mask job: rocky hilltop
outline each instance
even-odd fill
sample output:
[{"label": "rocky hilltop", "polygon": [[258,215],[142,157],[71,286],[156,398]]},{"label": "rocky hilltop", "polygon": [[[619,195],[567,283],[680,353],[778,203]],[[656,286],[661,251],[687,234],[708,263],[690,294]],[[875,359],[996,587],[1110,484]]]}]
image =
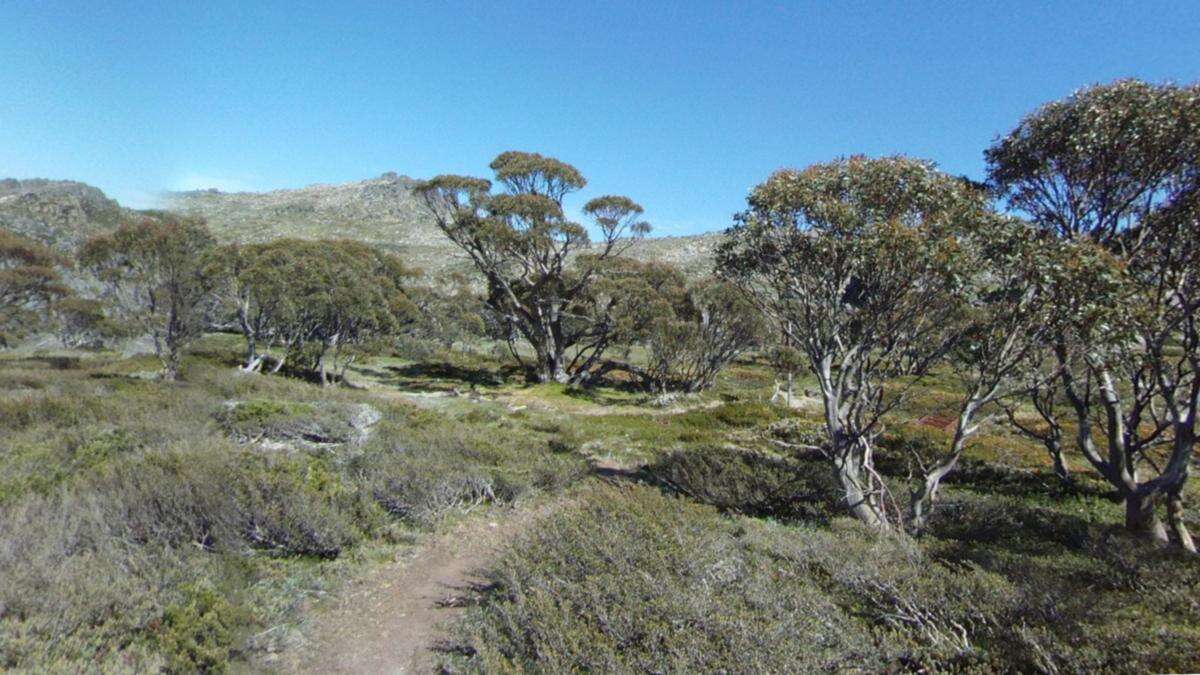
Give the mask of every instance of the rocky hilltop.
[{"label": "rocky hilltop", "polygon": [[136,212],[122,207],[97,188],[80,182],[39,179],[10,179],[0,179],[0,227],[29,237],[61,251],[71,251],[89,237],[114,227],[124,220],[135,216]]},{"label": "rocky hilltop", "polygon": [[443,246],[447,243],[412,190],[415,180],[395,173],[386,173],[376,178],[344,184],[319,184],[297,189],[286,189],[260,193],[246,192],[228,193],[211,190],[166,193],[163,205],[169,210],[205,218],[213,232],[221,239],[242,242],[260,242],[286,236],[310,239],[337,237],[354,239],[387,246]]},{"label": "rocky hilltop", "polygon": [[[310,239],[334,237],[350,238],[404,251],[419,266],[432,271],[467,266],[467,260],[440,232],[418,197],[412,191],[416,179],[390,172],[376,178],[344,184],[320,184],[298,189],[288,189],[259,193],[248,192],[228,193],[212,190],[167,193],[165,208],[190,215],[204,217],[215,234],[222,239],[243,242],[257,242],[287,236]],[[707,273],[718,235],[706,234],[680,237],[652,238],[637,243],[628,253],[635,258],[660,260],[677,264],[691,273]]]}]

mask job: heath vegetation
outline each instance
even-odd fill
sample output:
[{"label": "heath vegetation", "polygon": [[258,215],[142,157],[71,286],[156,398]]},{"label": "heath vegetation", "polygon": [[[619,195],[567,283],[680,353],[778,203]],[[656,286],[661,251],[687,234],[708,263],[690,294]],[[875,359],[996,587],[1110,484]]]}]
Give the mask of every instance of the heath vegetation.
[{"label": "heath vegetation", "polygon": [[[395,191],[398,212],[419,211],[441,253],[462,264],[431,267],[406,249],[347,238],[227,237],[237,218],[223,211],[219,239],[196,214],[107,210],[116,220],[84,241],[52,245],[0,228],[0,668],[34,672],[203,672],[270,667],[312,643],[310,620],[347,581],[422,548],[430,537],[522,511],[523,523],[489,562],[436,656],[446,672],[1193,671],[1200,667],[1200,558],[1196,557],[1195,460],[1200,374],[1200,88],[1125,80],[1091,87],[1035,110],[986,150],[986,182],[950,175],[925,158],[851,156],[774,172],[755,187],[710,256],[686,266],[642,256],[650,229],[640,204],[622,195],[593,195],[574,218],[566,203],[588,183],[576,166],[532,152],[502,152],[490,165],[493,177],[380,178],[369,213]],[[182,202],[203,205],[217,198],[190,192]]]}]

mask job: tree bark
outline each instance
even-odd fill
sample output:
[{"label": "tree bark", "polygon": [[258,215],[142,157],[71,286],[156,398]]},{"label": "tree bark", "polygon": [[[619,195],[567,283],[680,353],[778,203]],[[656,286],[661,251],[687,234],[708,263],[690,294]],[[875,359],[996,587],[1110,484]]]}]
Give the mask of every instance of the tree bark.
[{"label": "tree bark", "polygon": [[556,382],[566,384],[570,379],[565,369],[563,354],[556,349],[546,347],[538,350],[538,366],[535,372],[535,381],[541,383]]},{"label": "tree bark", "polygon": [[1140,537],[1158,544],[1169,544],[1169,539],[1165,527],[1155,512],[1155,507],[1160,495],[1154,491],[1148,492],[1137,491],[1127,494],[1125,500],[1125,528]]},{"label": "tree bark", "polygon": [[956,453],[948,459],[934,468],[925,475],[920,488],[914,491],[910,504],[909,527],[912,533],[919,535],[926,529],[941,482],[956,466],[960,453]]},{"label": "tree bark", "polygon": [[859,439],[843,450],[835,453],[835,469],[847,506],[855,517],[872,528],[879,530],[887,530],[891,527],[881,507],[879,491],[875,489],[870,472],[870,447],[867,442]]},{"label": "tree bark", "polygon": [[1181,493],[1177,490],[1169,493],[1167,504],[1168,519],[1170,526],[1180,545],[1183,549],[1193,554],[1197,553],[1197,547],[1183,519],[1184,513],[1184,507]]},{"label": "tree bark", "polygon": [[1074,479],[1071,477],[1069,467],[1062,448],[1061,439],[1057,442],[1051,443],[1047,443],[1047,448],[1051,458],[1054,472],[1064,486],[1074,486]]}]

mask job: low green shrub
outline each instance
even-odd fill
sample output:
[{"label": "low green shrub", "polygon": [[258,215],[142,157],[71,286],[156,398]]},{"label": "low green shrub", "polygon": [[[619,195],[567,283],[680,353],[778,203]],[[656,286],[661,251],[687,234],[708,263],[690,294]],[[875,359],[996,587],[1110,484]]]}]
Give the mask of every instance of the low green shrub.
[{"label": "low green shrub", "polygon": [[736,401],[709,408],[693,409],[677,416],[678,423],[698,430],[704,430],[724,427],[747,428],[764,425],[780,419],[781,411],[774,407],[760,402]]},{"label": "low green shrub", "polygon": [[232,658],[236,656],[240,630],[250,624],[251,618],[247,611],[228,600],[207,582],[186,585],[182,590],[184,596],[180,601],[167,606],[160,621],[152,629],[156,640],[170,660],[166,665],[167,672],[182,673],[204,672],[209,673],[225,672]]},{"label": "low green shrub", "polygon": [[748,515],[778,518],[829,518],[836,506],[832,501],[837,493],[829,467],[815,462],[796,462],[768,456],[758,452],[719,446],[670,452],[646,468],[646,472],[654,482],[673,492],[722,510]]},{"label": "low green shrub", "polygon": [[990,645],[1008,634],[1020,608],[1016,590],[1001,577],[969,566],[948,567],[925,556],[912,540],[873,536],[855,525],[838,525],[834,530],[762,524],[751,520],[724,518],[712,509],[641,487],[601,487],[585,492],[575,506],[538,524],[511,545],[489,575],[494,585],[462,621],[446,667],[474,672],[751,672],[874,671],[986,666]]},{"label": "low green shrub", "polygon": [[584,476],[586,466],[580,457],[530,449],[522,452],[525,457],[503,455],[505,450],[478,446],[465,439],[447,439],[373,454],[357,460],[355,466],[374,498],[390,513],[416,525],[429,526],[449,511],[490,503],[509,503],[531,489],[556,490]]},{"label": "low green shrub", "polygon": [[304,441],[314,443],[346,443],[356,437],[355,430],[350,422],[353,413],[347,406],[332,402],[314,403],[258,399],[247,401],[228,403],[217,414],[217,421],[230,436],[239,442],[250,442],[263,439]]}]

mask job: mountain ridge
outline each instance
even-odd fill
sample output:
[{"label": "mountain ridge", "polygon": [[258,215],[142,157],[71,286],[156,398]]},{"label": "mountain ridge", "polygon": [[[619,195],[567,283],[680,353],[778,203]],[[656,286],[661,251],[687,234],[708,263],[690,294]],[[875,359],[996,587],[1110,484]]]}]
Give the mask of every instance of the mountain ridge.
[{"label": "mountain ridge", "polygon": [[[204,219],[215,236],[223,242],[259,243],[283,237],[308,239],[347,238],[398,251],[429,272],[467,269],[470,261],[443,235],[417,195],[411,191],[418,180],[392,171],[373,178],[343,183],[318,183],[299,188],[286,188],[261,192],[206,189],[162,193],[162,209]],[[123,222],[151,213],[126,208],[94,186],[75,181],[0,179],[0,225],[64,251],[74,250],[89,237],[111,229]],[[671,262],[693,275],[708,273],[719,233],[649,238],[636,242],[626,254],[637,259]]]}]

